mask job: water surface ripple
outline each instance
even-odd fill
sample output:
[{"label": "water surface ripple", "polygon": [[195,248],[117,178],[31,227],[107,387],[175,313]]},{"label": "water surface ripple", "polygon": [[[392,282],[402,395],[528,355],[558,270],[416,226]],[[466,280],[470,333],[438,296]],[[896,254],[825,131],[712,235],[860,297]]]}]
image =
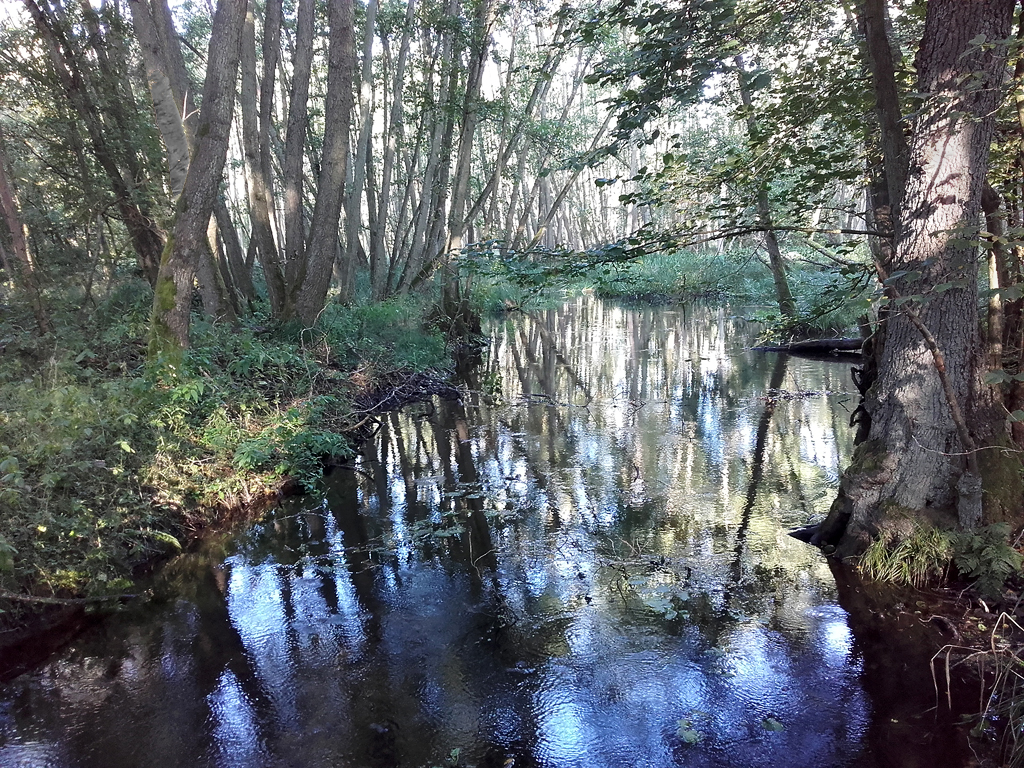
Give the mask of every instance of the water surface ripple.
[{"label": "water surface ripple", "polygon": [[287,504],[245,534],[181,558],[168,568],[161,590],[171,599],[101,624],[41,668],[0,687],[0,765],[62,768],[303,766],[708,767],[956,765],[961,757],[943,739],[904,739],[913,756],[901,753],[892,732],[903,716],[924,718],[928,697],[908,681],[903,703],[884,702],[872,680],[904,673],[856,636],[825,558],[784,532],[824,517],[852,448],[848,419],[855,402],[847,366],[750,351],[754,330],[722,308],[627,308],[584,297],[558,309],[495,322],[482,364],[469,373],[463,402],[433,402],[388,415],[358,461],[328,474],[325,495]]}]

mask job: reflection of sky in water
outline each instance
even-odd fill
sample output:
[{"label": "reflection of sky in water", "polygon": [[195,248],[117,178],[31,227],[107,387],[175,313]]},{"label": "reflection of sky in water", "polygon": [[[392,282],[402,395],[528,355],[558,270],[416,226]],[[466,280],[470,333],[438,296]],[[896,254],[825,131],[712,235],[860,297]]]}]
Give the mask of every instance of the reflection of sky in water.
[{"label": "reflection of sky in water", "polygon": [[[831,391],[847,391],[845,367],[800,363],[788,371],[783,390],[819,393],[778,399],[760,458],[754,455],[775,356],[745,352],[742,324],[721,311],[637,312],[581,300],[572,314],[552,312],[499,327],[485,370],[503,381],[504,406],[489,407],[473,399],[387,420],[356,471],[335,472],[324,506],[306,500],[281,511],[245,539],[222,566],[222,585],[204,576],[194,599],[123,640],[115,670],[83,673],[84,657],[74,656],[22,684],[45,717],[21,715],[13,703],[0,710],[0,765],[131,766],[113,754],[103,763],[86,743],[131,729],[147,766],[438,765],[457,747],[467,764],[570,766],[833,766],[861,754],[871,706],[858,681],[863,669],[822,557],[782,532],[821,513],[851,446]],[[701,734],[698,744],[686,745],[675,732],[683,720]],[[753,464],[759,460],[765,476],[747,503]],[[176,706],[173,731],[159,717],[165,698]],[[186,750],[157,749],[159,744],[195,742]],[[766,717],[783,724],[780,732],[765,728]]]},{"label": "reflection of sky in water", "polygon": [[208,698],[211,716],[214,720],[214,738],[218,752],[216,760],[217,764],[226,768],[253,768],[267,764],[268,757],[260,743],[258,727],[252,706],[239,685],[237,678],[228,670],[221,677],[216,691]]}]

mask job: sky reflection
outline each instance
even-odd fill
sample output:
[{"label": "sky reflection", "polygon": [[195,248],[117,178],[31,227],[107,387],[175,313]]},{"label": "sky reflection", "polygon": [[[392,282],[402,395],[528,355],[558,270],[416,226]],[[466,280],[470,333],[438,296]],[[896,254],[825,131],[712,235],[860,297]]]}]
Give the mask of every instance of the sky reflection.
[{"label": "sky reflection", "polygon": [[[847,367],[751,352],[752,330],[723,308],[625,309],[584,297],[565,307],[496,324],[483,364],[470,376],[462,402],[426,404],[386,418],[356,465],[333,470],[323,499],[303,499],[277,510],[223,553],[196,557],[173,584],[178,596],[157,615],[128,617],[81,641],[57,661],[0,689],[0,765],[104,766],[439,766],[457,754],[461,766],[759,766],[876,766],[869,742],[873,705],[863,685],[864,664],[824,559],[784,531],[824,516],[851,448],[847,408],[851,395]],[[500,381],[500,399],[483,394]]]}]

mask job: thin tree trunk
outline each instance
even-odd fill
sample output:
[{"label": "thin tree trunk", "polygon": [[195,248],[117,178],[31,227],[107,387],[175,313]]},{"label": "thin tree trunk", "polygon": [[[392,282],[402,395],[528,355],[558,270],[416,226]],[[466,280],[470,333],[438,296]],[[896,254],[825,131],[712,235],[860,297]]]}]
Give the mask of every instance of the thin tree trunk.
[{"label": "thin tree trunk", "polygon": [[382,178],[377,211],[377,225],[371,232],[370,245],[371,287],[374,300],[383,300],[391,291],[392,263],[384,270],[384,231],[390,205],[392,180],[397,144],[402,128],[404,80],[415,17],[416,0],[408,0],[403,31],[392,89],[391,111],[381,168]]},{"label": "thin tree trunk", "polygon": [[[345,226],[346,234],[343,259],[341,264],[342,280],[340,287],[339,298],[343,303],[351,303],[354,293],[355,264],[360,244],[360,234],[362,227],[362,203],[366,181],[366,172],[373,117],[373,46],[377,9],[377,0],[369,0],[367,4],[359,88],[359,130],[355,145],[352,179],[352,191],[347,200]],[[375,271],[380,267],[370,257],[371,283],[376,279]]]},{"label": "thin tree trunk", "polygon": [[225,200],[222,196],[218,196],[215,204],[214,213],[222,241],[227,264],[234,288],[247,301],[252,301],[255,297],[255,289],[252,281],[251,268],[246,262],[246,258],[240,242],[237,229],[234,225]]},{"label": "thin tree trunk", "polygon": [[147,203],[134,187],[137,178],[121,168],[117,157],[132,153],[134,148],[126,148],[121,152],[111,144],[98,108],[93,99],[78,56],[78,46],[71,41],[53,18],[43,10],[36,0],[23,0],[41,38],[65,96],[74,107],[86,129],[94,155],[111,184],[119,213],[130,235],[137,258],[140,271],[152,284],[156,280],[163,243],[163,235],[154,223]]},{"label": "thin tree trunk", "polygon": [[[773,226],[773,220],[768,195],[768,182],[762,179],[757,194],[757,205],[759,225],[765,228],[765,246],[768,253],[770,267],[775,287],[777,301],[781,315],[788,320],[793,320],[796,316],[796,307],[788,281],[786,265]],[[746,119],[748,133],[752,142],[759,137],[759,129],[747,80],[747,76],[741,57],[737,55],[736,60],[740,96],[747,115]]]},{"label": "thin tree trunk", "polygon": [[274,91],[273,85],[281,24],[281,0],[268,0],[264,25],[264,66],[259,105],[257,101],[255,34],[255,23],[252,9],[247,13],[241,48],[241,80],[240,101],[242,121],[243,149],[248,180],[248,194],[252,233],[251,238],[256,244],[258,258],[264,274],[272,316],[282,316],[286,302],[287,291],[283,266],[281,261],[272,221],[273,199],[271,169],[270,132],[271,114]]},{"label": "thin tree trunk", "polygon": [[330,30],[328,80],[325,114],[326,130],[319,189],[313,214],[308,252],[308,263],[301,289],[296,298],[296,314],[307,327],[311,327],[324,307],[338,245],[339,225],[350,144],[350,125],[353,108],[352,82],[354,59],[354,11],[352,0],[333,0],[330,5]]},{"label": "thin tree trunk", "polygon": [[294,299],[295,293],[302,281],[305,268],[305,228],[303,218],[303,162],[308,122],[307,104],[313,52],[314,22],[314,0],[299,0],[296,37],[282,173],[282,181],[284,189],[284,211],[285,279],[289,298],[284,309],[284,317],[291,315],[289,305]]},{"label": "thin tree trunk", "polygon": [[240,40],[247,4],[246,0],[220,0],[213,21],[203,93],[204,97],[196,133],[198,140],[183,191],[180,197],[172,235],[164,251],[156,286],[151,324],[150,355],[168,355],[173,361],[189,344],[189,322],[194,280],[199,260],[207,250],[206,233],[217,195],[226,158],[234,103],[240,50]]},{"label": "thin tree trunk", "polygon": [[40,334],[46,334],[53,329],[43,301],[37,273],[25,232],[25,227],[21,218],[13,186],[8,175],[6,155],[0,145],[0,208],[7,231],[13,259],[7,257],[7,245],[0,236],[0,247],[5,251],[4,266],[11,279],[22,287],[29,300]]},{"label": "thin tree trunk", "polygon": [[155,23],[146,0],[127,0],[132,14],[133,24],[144,62],[154,108],[155,121],[167,152],[171,198],[175,199],[180,195],[187,175],[190,159],[189,142],[186,136],[179,105],[175,103],[175,95],[166,59],[163,52]]}]

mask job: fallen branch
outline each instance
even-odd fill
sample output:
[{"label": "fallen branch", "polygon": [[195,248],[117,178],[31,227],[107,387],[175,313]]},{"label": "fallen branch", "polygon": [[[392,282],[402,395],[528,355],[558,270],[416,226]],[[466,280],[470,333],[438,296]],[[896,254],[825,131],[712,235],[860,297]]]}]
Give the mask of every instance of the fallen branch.
[{"label": "fallen branch", "polygon": [[83,605],[106,602],[123,601],[138,598],[137,594],[124,594],[77,598],[64,598],[26,595],[0,590],[0,599],[17,602],[47,605],[59,605],[66,606]]}]

